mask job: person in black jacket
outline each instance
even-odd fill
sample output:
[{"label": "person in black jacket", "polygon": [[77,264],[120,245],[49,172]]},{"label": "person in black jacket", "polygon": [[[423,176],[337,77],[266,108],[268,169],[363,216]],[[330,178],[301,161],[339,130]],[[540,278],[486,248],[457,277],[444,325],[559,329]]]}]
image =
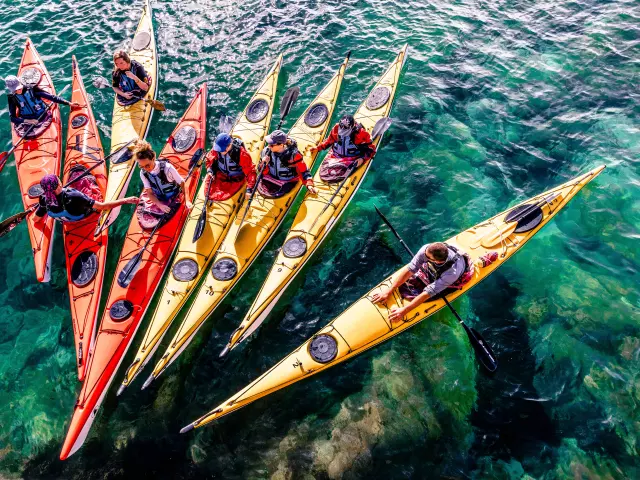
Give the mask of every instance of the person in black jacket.
[{"label": "person in black jacket", "polygon": [[112,75],[112,85],[117,95],[117,100],[120,105],[131,105],[141,100],[146,94],[151,84],[151,78],[145,70],[142,64],[135,60],[131,59],[126,51],[122,50],[118,50],[113,54],[114,68]]}]

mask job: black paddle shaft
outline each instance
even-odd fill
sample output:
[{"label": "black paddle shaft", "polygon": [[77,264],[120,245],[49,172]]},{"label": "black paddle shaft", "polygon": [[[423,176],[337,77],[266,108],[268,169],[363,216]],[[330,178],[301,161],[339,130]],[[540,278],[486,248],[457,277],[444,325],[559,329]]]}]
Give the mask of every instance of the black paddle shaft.
[{"label": "black paddle shaft", "polygon": [[[478,360],[486,370],[492,373],[498,368],[498,364],[491,348],[484,339],[481,334],[472,328],[468,327],[444,295],[441,297],[447,306],[451,311],[462,326],[467,334]],[[376,211],[385,223],[400,242],[408,253],[413,257],[414,255],[410,248],[406,244],[395,229],[378,208],[374,206]]]}]

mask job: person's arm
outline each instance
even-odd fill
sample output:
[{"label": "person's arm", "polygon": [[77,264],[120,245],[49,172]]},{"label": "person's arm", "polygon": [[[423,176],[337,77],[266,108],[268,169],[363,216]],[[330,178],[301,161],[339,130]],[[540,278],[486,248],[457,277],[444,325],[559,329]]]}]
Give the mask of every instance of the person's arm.
[{"label": "person's arm", "polygon": [[410,264],[404,266],[401,270],[401,272],[396,278],[388,289],[379,293],[374,294],[372,298],[372,303],[381,303],[386,302],[393,292],[408,280],[414,274],[410,269]]},{"label": "person's arm", "polygon": [[24,123],[24,119],[20,118],[18,115],[18,105],[15,99],[11,96],[8,96],[8,104],[10,116],[10,120],[13,124],[18,125]]},{"label": "person's arm", "polygon": [[117,200],[104,202],[94,201],[93,205],[93,209],[99,211],[109,210],[125,204],[138,204],[138,198],[134,196],[128,197]]},{"label": "person's arm", "polygon": [[[314,148],[319,152],[328,148],[338,141],[338,125],[335,125],[332,129],[328,137]],[[314,149],[312,146],[312,152]]]},{"label": "person's arm", "polygon": [[38,207],[34,212],[37,217],[43,217],[47,214],[47,210],[46,203],[43,196],[39,197]]},{"label": "person's arm", "polygon": [[298,175],[311,194],[317,194],[311,174],[306,165],[301,154],[298,152],[294,158],[294,161],[297,161],[295,165]]},{"label": "person's arm", "polygon": [[150,78],[146,72],[141,64],[136,64],[134,73],[133,69],[125,72],[125,75],[136,83],[137,87],[144,92],[148,91],[150,84]]},{"label": "person's arm", "polygon": [[391,322],[402,319],[406,314],[426,301],[427,301],[430,296],[428,293],[423,291],[423,292],[411,300],[406,306],[392,309],[390,312],[388,317]]},{"label": "person's arm", "polygon": [[240,165],[243,172],[246,178],[247,185],[248,191],[252,191],[255,186],[257,176],[251,157],[245,149],[241,147],[240,152]]},{"label": "person's arm", "polygon": [[167,162],[165,168],[165,173],[171,181],[178,185],[184,196],[185,205],[187,210],[191,210],[192,204],[188,197],[188,193],[186,189],[186,179],[182,177],[174,166],[169,162]]},{"label": "person's arm", "polygon": [[359,149],[361,155],[364,160],[368,160],[374,156],[376,152],[376,148],[372,141],[371,137],[369,133],[366,129],[362,128],[358,133],[355,138],[355,142]]}]

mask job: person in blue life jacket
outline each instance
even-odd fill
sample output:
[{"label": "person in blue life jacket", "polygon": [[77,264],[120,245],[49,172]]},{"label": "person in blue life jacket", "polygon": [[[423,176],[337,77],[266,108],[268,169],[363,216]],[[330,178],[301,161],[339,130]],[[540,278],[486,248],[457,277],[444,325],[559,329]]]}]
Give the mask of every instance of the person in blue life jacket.
[{"label": "person in blue life jacket", "polygon": [[134,158],[140,168],[140,175],[143,185],[143,192],[140,198],[140,205],[145,212],[153,214],[168,214],[173,211],[184,201],[187,210],[192,209],[192,203],[185,197],[185,180],[170,162],[162,159],[156,161],[156,155],[149,143],[143,140],[137,140],[132,149]]},{"label": "person in blue life jacket", "polygon": [[150,87],[152,80],[145,70],[141,63],[130,58],[127,52],[123,50],[118,50],[113,54],[114,69],[112,73],[112,85],[116,94],[116,98],[119,104],[125,106],[132,105],[141,100],[146,94]]},{"label": "person in blue life jacket", "polygon": [[36,130],[38,126],[51,123],[51,115],[50,111],[43,115],[47,109],[48,105],[44,100],[77,108],[81,106],[77,103],[68,101],[58,96],[51,94],[36,86],[32,87],[27,86],[21,79],[13,75],[5,77],[5,84],[8,90],[8,103],[10,120],[20,135],[23,135],[33,124]]},{"label": "person in blue life jacket", "polygon": [[[44,193],[39,198],[39,203],[34,215],[40,217],[49,216],[61,222],[72,222],[81,221],[97,211],[108,210],[126,204],[135,204],[139,200],[135,197],[128,197],[114,201],[102,202],[102,197],[96,184],[91,182],[90,177],[86,177],[78,181],[82,186],[80,190],[69,187],[63,187],[58,177],[53,174],[47,174],[39,181]],[[95,188],[90,187],[95,184]]]}]

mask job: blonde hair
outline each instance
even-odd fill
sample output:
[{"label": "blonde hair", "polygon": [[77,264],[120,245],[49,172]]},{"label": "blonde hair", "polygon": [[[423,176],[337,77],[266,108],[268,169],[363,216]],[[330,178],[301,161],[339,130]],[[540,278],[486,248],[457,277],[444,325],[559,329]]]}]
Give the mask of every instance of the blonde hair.
[{"label": "blonde hair", "polygon": [[114,64],[117,59],[121,59],[128,63],[132,63],[129,55],[125,50],[121,49],[116,51],[115,51],[113,55],[113,58]]},{"label": "blonde hair", "polygon": [[128,148],[132,151],[134,160],[155,160],[156,155],[151,146],[149,142],[139,139]]}]

